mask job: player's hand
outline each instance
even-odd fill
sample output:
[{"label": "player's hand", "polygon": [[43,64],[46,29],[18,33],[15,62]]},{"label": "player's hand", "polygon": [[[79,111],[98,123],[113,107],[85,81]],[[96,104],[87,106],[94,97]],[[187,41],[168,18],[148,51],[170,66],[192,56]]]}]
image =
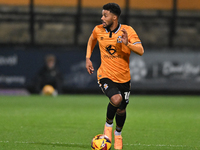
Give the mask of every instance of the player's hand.
[{"label": "player's hand", "polygon": [[86,58],[86,68],[89,74],[91,75],[94,71],[93,65],[90,59],[88,58]]},{"label": "player's hand", "polygon": [[124,44],[127,45],[128,43],[128,35],[127,31],[123,28],[121,31],[123,32],[121,39]]}]

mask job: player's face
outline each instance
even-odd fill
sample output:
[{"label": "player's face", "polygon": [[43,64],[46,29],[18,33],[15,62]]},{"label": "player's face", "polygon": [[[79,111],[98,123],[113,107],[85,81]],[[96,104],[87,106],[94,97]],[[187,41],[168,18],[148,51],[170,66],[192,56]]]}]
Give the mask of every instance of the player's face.
[{"label": "player's face", "polygon": [[104,28],[108,28],[112,26],[114,17],[114,14],[107,10],[102,10],[102,18],[101,16],[102,23]]},{"label": "player's face", "polygon": [[47,63],[47,67],[50,69],[54,68],[55,64],[55,62],[51,60],[52,61],[48,61]]}]

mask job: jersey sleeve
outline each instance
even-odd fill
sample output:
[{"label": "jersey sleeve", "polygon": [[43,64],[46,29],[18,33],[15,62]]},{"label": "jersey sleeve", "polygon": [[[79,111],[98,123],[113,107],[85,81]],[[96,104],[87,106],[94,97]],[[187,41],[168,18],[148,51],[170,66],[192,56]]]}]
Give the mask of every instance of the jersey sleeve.
[{"label": "jersey sleeve", "polygon": [[133,28],[129,26],[128,33],[128,39],[130,43],[136,45],[134,44],[140,43],[141,43],[141,42],[137,34]]},{"label": "jersey sleeve", "polygon": [[92,54],[92,52],[97,42],[97,38],[95,30],[96,30],[96,26],[93,30],[93,31],[90,37],[89,38],[87,46],[86,57],[86,58],[90,58]]},{"label": "jersey sleeve", "polygon": [[97,26],[93,29],[92,33],[92,37],[95,39],[97,39]]}]

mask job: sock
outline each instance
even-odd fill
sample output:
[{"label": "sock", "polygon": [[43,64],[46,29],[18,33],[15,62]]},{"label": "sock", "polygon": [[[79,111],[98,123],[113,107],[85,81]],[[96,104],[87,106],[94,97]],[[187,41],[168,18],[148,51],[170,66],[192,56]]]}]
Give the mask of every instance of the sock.
[{"label": "sock", "polygon": [[115,130],[115,135],[117,136],[121,135],[121,132],[119,132]]},{"label": "sock", "polygon": [[106,125],[105,123],[106,127],[113,127],[113,122],[112,124],[108,124],[106,121]]},{"label": "sock", "polygon": [[121,132],[122,129],[124,125],[126,118],[126,112],[122,115],[116,114],[116,130],[117,132]]},{"label": "sock", "polygon": [[112,123],[113,125],[113,119],[115,115],[118,108],[119,107],[115,107],[112,103],[111,105],[111,101],[108,105],[107,110],[107,117],[106,122],[111,125]]}]

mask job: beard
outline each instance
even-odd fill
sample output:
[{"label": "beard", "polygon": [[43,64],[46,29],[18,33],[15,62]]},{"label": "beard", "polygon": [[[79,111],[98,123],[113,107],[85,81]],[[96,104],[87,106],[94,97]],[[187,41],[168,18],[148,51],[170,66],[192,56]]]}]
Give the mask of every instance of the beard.
[{"label": "beard", "polygon": [[113,22],[109,23],[111,24],[105,24],[107,25],[102,27],[106,28],[109,32],[111,26],[113,25]]}]

